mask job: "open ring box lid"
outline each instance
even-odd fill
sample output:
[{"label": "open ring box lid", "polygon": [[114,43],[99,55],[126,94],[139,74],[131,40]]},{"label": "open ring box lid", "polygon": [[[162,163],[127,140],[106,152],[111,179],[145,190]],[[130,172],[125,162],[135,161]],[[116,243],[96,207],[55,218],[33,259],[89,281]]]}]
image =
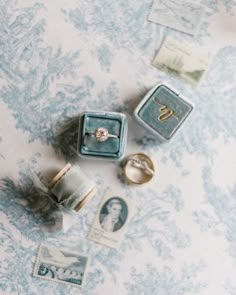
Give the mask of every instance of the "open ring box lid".
[{"label": "open ring box lid", "polygon": [[[99,158],[111,160],[118,160],[122,158],[124,154],[127,140],[127,116],[121,113],[111,112],[84,112],[80,114],[79,122],[78,143],[78,152],[80,156],[84,157],[95,158]],[[106,140],[102,142],[99,142],[94,135],[97,128],[102,128],[100,127],[107,129],[110,135],[115,135],[115,137],[111,138],[110,137]]]},{"label": "open ring box lid", "polygon": [[194,109],[194,105],[190,101],[171,86],[165,83],[159,83],[148,92],[141,101],[136,108],[134,112],[134,117],[137,122],[152,133],[161,142],[167,141],[171,139],[182,126],[185,122]]}]

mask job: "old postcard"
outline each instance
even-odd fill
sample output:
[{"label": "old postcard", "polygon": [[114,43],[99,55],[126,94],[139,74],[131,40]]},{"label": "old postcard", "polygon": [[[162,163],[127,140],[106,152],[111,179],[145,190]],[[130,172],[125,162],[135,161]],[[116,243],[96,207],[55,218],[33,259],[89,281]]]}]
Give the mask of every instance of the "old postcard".
[{"label": "old postcard", "polygon": [[88,238],[89,239],[107,246],[114,248],[118,248],[124,236],[133,213],[134,207],[133,201],[123,197],[119,194],[113,193],[106,193],[102,200],[97,212],[94,222],[91,228],[89,233]]},{"label": "old postcard", "polygon": [[154,60],[152,64],[159,69],[179,77],[187,81],[193,86],[197,86],[204,74],[207,68],[209,63],[209,59],[208,55],[200,52],[200,50],[191,45],[187,43],[177,41],[169,37],[163,42],[163,43]]},{"label": "old postcard", "polygon": [[41,245],[38,254],[34,269],[33,276],[52,281],[63,283],[80,287],[83,285],[85,279],[85,275],[87,271],[89,257],[78,253],[73,253],[69,251],[52,246]]},{"label": "old postcard", "polygon": [[202,22],[204,14],[204,8],[202,5],[192,1],[186,0],[180,0],[176,1],[172,0],[154,0],[148,17],[148,20],[186,33],[193,35],[197,33]]}]

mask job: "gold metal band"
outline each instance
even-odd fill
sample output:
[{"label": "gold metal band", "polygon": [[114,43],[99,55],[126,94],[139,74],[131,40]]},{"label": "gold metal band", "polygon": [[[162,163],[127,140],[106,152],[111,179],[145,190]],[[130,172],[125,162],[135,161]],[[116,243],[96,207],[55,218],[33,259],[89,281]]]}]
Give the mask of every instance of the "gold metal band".
[{"label": "gold metal band", "polygon": [[137,153],[131,155],[126,158],[124,166],[124,174],[128,182],[135,184],[143,184],[150,181],[153,177],[155,173],[155,170],[154,165],[150,157],[145,154],[141,153]]}]

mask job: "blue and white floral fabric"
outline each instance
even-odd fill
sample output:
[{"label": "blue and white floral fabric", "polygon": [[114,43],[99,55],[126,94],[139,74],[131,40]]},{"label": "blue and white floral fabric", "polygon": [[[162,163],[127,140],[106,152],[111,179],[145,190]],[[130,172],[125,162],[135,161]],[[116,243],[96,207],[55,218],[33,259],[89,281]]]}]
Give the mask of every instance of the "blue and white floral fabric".
[{"label": "blue and white floral fabric", "polygon": [[[32,277],[32,271],[39,244],[44,243],[87,254],[91,257],[90,267],[82,294],[153,295],[182,295],[199,294],[236,295],[236,127],[236,0],[211,0],[199,1],[205,8],[205,17],[198,34],[193,37],[147,21],[151,0],[74,0],[70,1],[0,0],[0,209],[0,294],[48,294],[78,294],[76,288],[42,280]],[[144,152],[152,156],[157,168],[157,175],[150,184],[138,187],[126,185],[118,163],[78,159],[76,151],[78,113],[83,110],[122,111],[129,115],[129,125],[127,153]],[[196,105],[191,124],[186,125],[171,143],[160,145],[131,119],[135,107],[149,88],[159,81],[165,81],[178,89]],[[47,181],[67,162],[78,163],[97,184],[98,193],[77,216],[75,225],[66,233],[58,232],[56,220],[58,212],[32,188],[30,169],[34,170]],[[196,89],[177,79],[152,67],[151,63],[161,43],[167,36],[199,45],[212,53],[212,62],[202,84]],[[136,202],[136,211],[122,245],[118,251],[96,244],[86,239],[98,205],[104,192],[107,188],[118,191]]]}]

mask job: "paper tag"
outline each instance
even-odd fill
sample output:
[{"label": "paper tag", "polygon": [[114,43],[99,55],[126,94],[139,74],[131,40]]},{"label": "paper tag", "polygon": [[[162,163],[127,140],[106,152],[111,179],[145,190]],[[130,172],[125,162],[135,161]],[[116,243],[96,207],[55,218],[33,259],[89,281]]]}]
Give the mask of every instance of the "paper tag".
[{"label": "paper tag", "polygon": [[205,54],[201,54],[198,49],[191,45],[187,43],[180,42],[168,37],[163,43],[152,64],[159,69],[183,79],[190,83],[191,85],[195,86],[199,83],[203,76],[206,70],[209,63],[209,57]]},{"label": "paper tag", "polygon": [[134,209],[134,205],[132,201],[124,197],[119,194],[108,192],[110,193],[106,193],[100,204],[94,221],[89,233],[88,238],[89,239],[99,243],[116,249],[119,247],[122,240],[124,236],[131,218],[133,214]]},{"label": "paper tag", "polygon": [[176,1],[170,0],[154,0],[154,1],[149,14],[148,20],[174,29],[193,35],[197,33],[202,22],[204,13],[204,7],[198,3],[186,0],[180,0]]}]

